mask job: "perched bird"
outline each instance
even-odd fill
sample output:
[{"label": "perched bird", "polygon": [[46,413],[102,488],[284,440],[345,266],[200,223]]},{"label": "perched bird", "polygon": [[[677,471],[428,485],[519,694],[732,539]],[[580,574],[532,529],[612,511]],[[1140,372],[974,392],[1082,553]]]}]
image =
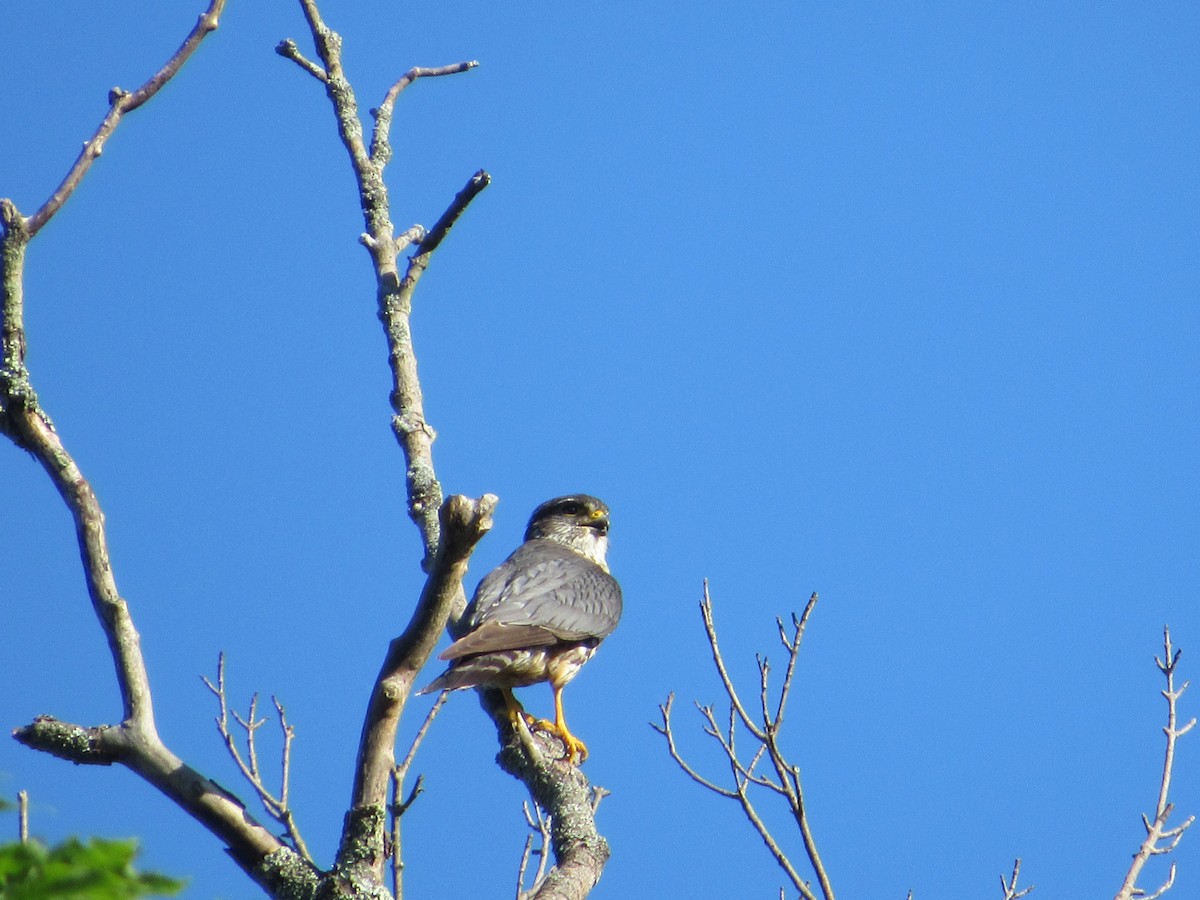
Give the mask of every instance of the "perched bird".
[{"label": "perched bird", "polygon": [[[511,719],[523,714],[529,724],[552,732],[564,742],[568,759],[587,758],[587,746],[568,730],[563,710],[562,691],[618,623],[622,610],[621,590],[606,565],[610,511],[602,501],[588,494],[577,494],[554,498],[536,507],[529,521],[522,546],[482,579],[463,617],[467,632],[439,656],[450,661],[449,669],[418,693],[479,687],[502,689]],[[554,722],[529,718],[512,693],[512,689],[548,681],[554,693]]]}]

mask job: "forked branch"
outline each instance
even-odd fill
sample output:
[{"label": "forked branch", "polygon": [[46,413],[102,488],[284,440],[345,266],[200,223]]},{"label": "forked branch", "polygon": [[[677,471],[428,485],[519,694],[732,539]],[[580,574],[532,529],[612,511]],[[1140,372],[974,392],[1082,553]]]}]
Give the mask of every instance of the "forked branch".
[{"label": "forked branch", "polygon": [[1011,874],[1007,880],[1001,874],[1000,881],[1002,892],[1002,900],[1017,900],[1030,894],[1036,886],[1032,885],[1022,888],[1017,888],[1021,865],[1021,861],[1018,857],[1014,862]]},{"label": "forked branch", "polygon": [[[818,898],[807,879],[801,875],[777,837],[771,832],[760,814],[752,795],[762,791],[782,798],[793,815],[809,864],[825,900],[834,900],[833,889],[812,833],[798,766],[787,759],[778,741],[803,635],[819,596],[812,594],[800,616],[792,615],[790,632],[779,618],[776,622],[780,640],[789,657],[777,701],[771,703],[768,659],[758,658],[759,678],[757,711],[752,715],[729,675],[719,643],[707,581],[700,609],[715,668],[729,702],[727,724],[721,726],[712,707],[696,704],[704,721],[704,732],[718,743],[729,767],[729,787],[699,773],[680,753],[672,726],[673,694],[660,707],[661,722],[650,725],[664,737],[670,756],[693,781],[716,794],[736,801],[789,881],[805,900]],[[748,758],[736,743],[739,724],[749,733],[753,747]],[[773,775],[757,772],[765,760],[773,770]]]},{"label": "forked branch", "polygon": [[[528,801],[522,804],[524,818],[529,829],[524,846],[518,871],[515,900],[531,900],[544,882],[549,856],[551,836],[549,816],[535,803],[531,806]],[[530,887],[526,890],[527,871],[531,856],[536,856],[538,860],[536,868],[529,880]]]},{"label": "forked branch", "polygon": [[1190,684],[1186,682],[1176,689],[1174,675],[1182,652],[1172,647],[1169,628],[1164,628],[1164,655],[1154,659],[1167,684],[1161,693],[1167,702],[1167,723],[1163,730],[1166,740],[1165,753],[1154,817],[1142,816],[1145,837],[1133,859],[1120,889],[1115,896],[1115,900],[1131,900],[1136,897],[1154,900],[1162,896],[1173,887],[1176,874],[1176,866],[1172,860],[1166,879],[1153,893],[1147,894],[1137,883],[1147,862],[1151,857],[1169,854],[1176,849],[1184,833],[1195,822],[1195,816],[1190,816],[1177,826],[1168,828],[1167,823],[1175,808],[1168,798],[1173,772],[1177,739],[1196,726],[1196,719],[1192,718],[1183,726],[1178,725],[1177,702]]},{"label": "forked branch", "polygon": [[180,69],[206,36],[216,29],[225,0],[213,0],[179,48],[160,70],[134,91],[111,90],[109,111],[59,186],[34,214],[26,219],[10,200],[0,200],[0,423],[0,431],[38,460],[59,492],[74,521],[89,597],[111,651],[123,708],[119,725],[86,727],[43,716],[13,734],[27,746],[82,764],[121,764],[138,773],[222,840],[244,870],[268,889],[279,884],[280,873],[287,868],[294,884],[315,883],[315,874],[291,850],[249,815],[239,799],[185,764],[166,747],[157,733],[149,679],[128,604],[118,591],[108,548],[104,517],[98,499],[38,399],[26,363],[23,279],[26,245],[69,199],[126,113],[149,101]]},{"label": "forked branch", "polygon": [[[409,514],[421,532],[426,553],[421,565],[429,575],[424,593],[403,636],[392,642],[372,695],[363,731],[350,811],[337,866],[357,866],[369,878],[377,878],[384,858],[377,835],[389,774],[394,777],[393,754],[396,726],[416,674],[431,654],[438,631],[459,618],[467,602],[461,584],[470,551],[489,526],[494,496],[473,502],[457,497],[442,504],[442,488],[435,475],[431,449],[436,434],[426,419],[411,329],[413,294],[434,253],[472,201],[490,184],[490,176],[481,170],[474,174],[430,229],[417,225],[395,236],[383,172],[392,155],[390,128],[397,96],[416,80],[465,72],[478,65],[471,61],[434,68],[413,68],[394,83],[374,111],[375,125],[368,150],[354,92],[342,68],[342,39],[322,19],[315,0],[300,0],[316,47],[316,61],[305,59],[293,40],[281,43],[277,49],[324,85],[356,179],[366,228],[360,239],[371,255],[376,281],[378,315],[385,328],[392,379],[392,428],[405,456]],[[484,704],[497,723],[501,740],[500,766],[527,784],[535,803],[551,814],[551,841],[557,863],[534,893],[539,897],[582,898],[594,887],[609,852],[606,841],[596,833],[590,785],[577,768],[543,752],[526,728],[513,731],[507,718],[484,693]],[[412,244],[416,248],[401,276],[397,256]],[[402,863],[393,859],[393,871],[398,875]]]},{"label": "forked branch", "polygon": [[376,281],[377,307],[387,337],[392,380],[393,431],[405,455],[408,511],[421,532],[425,553],[422,565],[428,573],[439,545],[439,511],[444,496],[433,467],[432,446],[436,434],[425,418],[423,395],[418,377],[409,319],[412,306],[412,293],[433,252],[452,223],[489,180],[485,173],[478,173],[469,184],[479,184],[476,189],[460,193],[439,222],[450,220],[440,233],[437,226],[421,236],[418,251],[402,279],[397,266],[398,243],[391,220],[388,190],[383,175],[392,153],[388,134],[396,96],[417,78],[455,74],[477,66],[474,61],[435,68],[413,68],[388,90],[380,107],[375,110],[376,122],[369,151],[355,93],[345,74],[342,62],[342,38],[323,21],[316,0],[299,0],[314,42],[319,63],[305,58],[294,40],[288,39],[277,45],[277,53],[293,61],[323,84],[331,103],[340,138],[347,152],[357,184],[365,230],[360,239],[370,252]]},{"label": "forked branch", "polygon": [[218,699],[219,713],[215,720],[217,728],[229,753],[242,775],[251,785],[269,815],[282,825],[293,847],[308,864],[313,864],[313,860],[301,835],[289,802],[291,749],[295,728],[287,721],[285,709],[276,697],[272,696],[282,735],[280,790],[277,796],[265,784],[259,763],[256,739],[256,733],[267,720],[257,718],[257,693],[252,696],[249,706],[248,715],[244,718],[235,711],[231,714],[245,733],[247,755],[244,759],[229,728],[229,711],[225,682],[225,659],[223,651],[218,658],[217,683],[202,675],[202,681]]},{"label": "forked branch", "polygon": [[403,760],[394,767],[391,774],[392,795],[388,810],[391,821],[391,840],[390,853],[393,883],[393,894],[396,900],[402,900],[403,890],[402,817],[423,792],[423,776],[418,776],[407,797],[404,793],[406,779],[414,761],[418,750],[434,720],[445,704],[449,692],[444,691],[438,697],[418,729]]}]

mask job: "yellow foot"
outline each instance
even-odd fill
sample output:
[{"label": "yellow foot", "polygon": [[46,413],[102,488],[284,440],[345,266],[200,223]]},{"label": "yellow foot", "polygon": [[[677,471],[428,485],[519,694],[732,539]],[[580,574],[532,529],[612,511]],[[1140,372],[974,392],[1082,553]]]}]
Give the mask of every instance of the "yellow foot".
[{"label": "yellow foot", "polygon": [[547,732],[558,738],[565,746],[567,760],[573,762],[577,756],[580,764],[588,757],[589,753],[587,746],[570,732],[565,726],[546,719],[538,719],[527,713],[523,713],[530,730],[537,730]]}]

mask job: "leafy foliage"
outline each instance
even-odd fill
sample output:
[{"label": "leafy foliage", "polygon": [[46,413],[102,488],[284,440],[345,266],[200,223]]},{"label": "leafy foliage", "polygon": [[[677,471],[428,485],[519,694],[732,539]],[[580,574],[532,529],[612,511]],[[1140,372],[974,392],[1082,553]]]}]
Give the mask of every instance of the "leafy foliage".
[{"label": "leafy foliage", "polygon": [[158,873],[136,871],[132,864],[138,850],[136,840],[110,840],[91,838],[86,843],[71,838],[56,846],[48,847],[38,841],[0,844],[0,900],[124,900],[152,895],[165,896],[177,894],[185,883]]}]

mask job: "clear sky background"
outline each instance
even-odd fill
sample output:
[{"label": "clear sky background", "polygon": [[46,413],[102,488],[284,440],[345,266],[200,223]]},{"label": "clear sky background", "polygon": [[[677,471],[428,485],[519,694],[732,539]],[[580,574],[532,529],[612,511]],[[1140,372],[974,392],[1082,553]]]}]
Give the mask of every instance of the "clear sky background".
[{"label": "clear sky background", "polygon": [[[469,585],[516,546],[531,508],[557,493],[588,490],[613,507],[612,565],[627,594],[623,624],[566,694],[571,724],[592,748],[588,777],[612,791],[598,817],[614,853],[595,898],[776,897],[782,877],[734,806],[690,784],[647,724],[674,689],[683,749],[714,778],[724,774],[689,701],[720,702],[696,608],[707,576],[735,677],[753,691],[757,650],[781,662],[773,622],[820,592],[798,673],[785,744],[803,767],[814,830],[842,898],[990,898],[1017,855],[1040,900],[1113,896],[1157,794],[1165,707],[1153,658],[1170,623],[1188,675],[1200,680],[1200,385],[1199,9],[1191,3],[437,3],[324,2],[364,111],[409,67],[479,59],[475,72],[416,84],[399,101],[390,181],[396,225],[431,224],[478,167],[495,177],[439,251],[418,292],[414,326],[439,474],[447,491],[501,496],[496,525],[475,556]],[[297,726],[292,793],[302,830],[322,863],[335,849],[367,694],[389,639],[404,625],[421,586],[417,533],[404,514],[403,461],[389,429],[388,372],[353,181],[321,86],[272,50],[284,36],[311,46],[296,2],[231,0],[221,26],[167,90],[126,120],[74,198],[30,247],[27,272],[29,361],[41,398],[105,505],[117,580],[141,631],[165,741],[186,760],[248,798],[213,729],[214,701],[200,682],[224,649],[233,697],[278,694]],[[0,5],[4,60],[0,192],[31,214],[57,184],[103,114],[109,87],[134,88],[163,62],[193,24],[202,2],[70,2]],[[45,475],[23,452],[0,446],[0,711],[7,730],[43,712],[92,725],[120,717],[110,660],[85,594],[72,527]],[[470,695],[455,695],[417,761],[428,788],[406,820],[409,896],[510,898],[524,835],[521,786],[495,769],[493,730]],[[126,770],[78,768],[0,740],[0,796],[30,791],[34,833],[141,837],[144,865],[190,878],[189,898],[251,898],[257,893],[208,834]],[[1200,813],[1200,731],[1181,742],[1174,795],[1180,814]],[[1200,896],[1200,829],[1183,839],[1175,898]],[[771,818],[797,861],[802,853],[779,809]],[[524,691],[532,709],[549,710],[549,690]],[[419,699],[402,725],[409,734],[431,700]],[[1184,697],[1182,715],[1200,712],[1200,687]]]}]

